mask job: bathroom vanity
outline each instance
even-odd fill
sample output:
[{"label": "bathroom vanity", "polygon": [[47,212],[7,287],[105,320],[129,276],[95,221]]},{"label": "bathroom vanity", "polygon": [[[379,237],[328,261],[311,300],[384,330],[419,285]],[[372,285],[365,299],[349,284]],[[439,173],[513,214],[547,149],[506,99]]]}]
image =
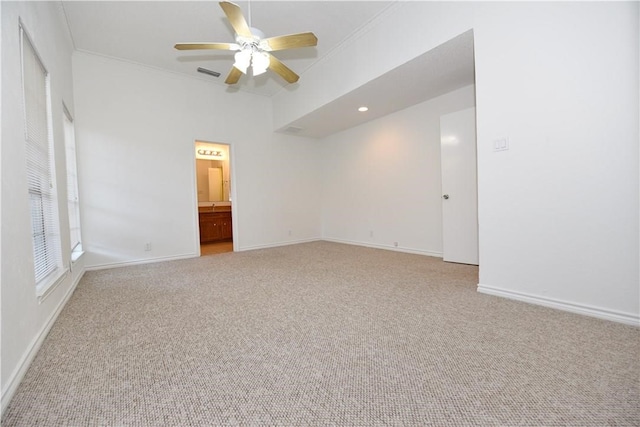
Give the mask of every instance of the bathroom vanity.
[{"label": "bathroom vanity", "polygon": [[200,243],[208,243],[220,241],[231,241],[233,237],[232,228],[232,223],[231,206],[219,206],[212,209],[211,207],[199,208]]}]

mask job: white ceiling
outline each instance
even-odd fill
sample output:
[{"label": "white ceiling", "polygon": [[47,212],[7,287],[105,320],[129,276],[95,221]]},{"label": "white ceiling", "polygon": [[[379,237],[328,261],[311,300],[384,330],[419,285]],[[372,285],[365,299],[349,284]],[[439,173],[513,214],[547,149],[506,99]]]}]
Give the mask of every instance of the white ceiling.
[{"label": "white ceiling", "polygon": [[[179,42],[234,42],[234,33],[217,1],[66,1],[63,5],[76,49],[122,59],[195,76],[205,77],[196,71],[198,66],[222,73],[220,78],[206,77],[224,85],[224,80],[232,65],[234,52],[218,51],[177,51],[172,47]],[[301,74],[316,61],[389,6],[392,2],[374,1],[255,1],[251,2],[251,25],[261,30],[267,37],[309,31],[314,32],[319,39],[318,46],[284,51],[274,54],[296,73]],[[255,78],[243,76],[238,84],[239,88],[266,96],[271,96],[288,83],[272,72]],[[248,1],[237,2],[249,22]]]},{"label": "white ceiling", "polygon": [[[172,47],[179,42],[234,42],[234,33],[217,1],[64,1],[63,5],[74,44],[78,50],[130,61],[203,79],[225,86],[224,80],[233,63],[233,52],[219,51],[177,51]],[[296,134],[314,137],[322,137],[410,106],[474,82],[473,35],[468,32],[397,68],[281,129],[286,132],[289,127],[303,128]],[[250,4],[246,1],[236,1],[253,27],[259,28],[267,37],[271,36],[311,31],[318,37],[318,46],[278,52],[274,54],[301,77],[297,85],[304,84],[304,72],[321,58],[346,41],[377,16],[394,4],[388,1],[278,1],[252,0]],[[273,72],[255,77],[243,76],[237,85],[238,89],[270,97],[286,86],[286,82]],[[204,75],[196,71],[198,66],[222,73],[219,78]],[[364,114],[354,112],[354,105],[368,104],[371,110]]]}]

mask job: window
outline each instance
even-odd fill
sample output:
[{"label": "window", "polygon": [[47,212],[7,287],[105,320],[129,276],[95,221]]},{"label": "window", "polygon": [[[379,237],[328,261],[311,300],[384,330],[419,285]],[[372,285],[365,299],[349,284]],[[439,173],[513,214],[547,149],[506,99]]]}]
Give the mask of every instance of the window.
[{"label": "window", "polygon": [[61,250],[57,195],[55,183],[55,170],[53,162],[53,147],[49,76],[37,53],[22,26],[20,26],[20,32],[24,105],[27,172],[27,178],[31,218],[36,288],[39,295],[43,295],[58,279],[62,273]]},{"label": "window", "polygon": [[68,209],[70,236],[70,246],[72,261],[75,261],[82,253],[79,198],[77,170],[76,150],[74,126],[72,118],[66,107],[64,107],[63,123],[64,129],[66,160],[67,186]]}]

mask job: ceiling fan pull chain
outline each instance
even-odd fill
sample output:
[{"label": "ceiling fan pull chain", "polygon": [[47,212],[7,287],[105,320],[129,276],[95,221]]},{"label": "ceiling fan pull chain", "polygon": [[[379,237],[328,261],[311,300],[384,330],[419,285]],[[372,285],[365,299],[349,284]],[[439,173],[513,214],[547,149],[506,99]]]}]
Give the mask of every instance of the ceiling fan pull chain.
[{"label": "ceiling fan pull chain", "polygon": [[251,0],[248,0],[248,6],[249,24],[250,29],[252,26],[252,21],[251,4]]}]

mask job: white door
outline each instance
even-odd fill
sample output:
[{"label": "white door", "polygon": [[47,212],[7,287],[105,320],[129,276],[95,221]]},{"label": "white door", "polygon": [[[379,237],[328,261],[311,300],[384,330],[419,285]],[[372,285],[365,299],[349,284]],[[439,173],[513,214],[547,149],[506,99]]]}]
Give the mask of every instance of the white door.
[{"label": "white door", "polygon": [[478,265],[478,237],[477,192],[476,146],[475,117],[475,107],[465,110],[441,116],[440,121],[441,143],[442,195],[443,231],[443,261]]}]

